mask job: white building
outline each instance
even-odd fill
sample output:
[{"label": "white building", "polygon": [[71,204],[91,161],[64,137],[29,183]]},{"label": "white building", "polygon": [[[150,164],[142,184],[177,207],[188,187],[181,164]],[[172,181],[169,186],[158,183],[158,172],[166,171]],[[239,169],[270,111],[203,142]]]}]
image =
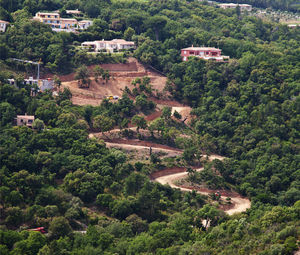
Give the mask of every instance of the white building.
[{"label": "white building", "polygon": [[248,4],[239,4],[229,3],[225,3],[223,4],[219,4],[218,6],[223,9],[234,9],[238,6],[239,6],[241,11],[250,11],[248,12],[252,11],[252,6]]},{"label": "white building", "polygon": [[[28,79],[24,79],[22,83],[24,85],[37,85],[38,89],[43,92],[46,90],[52,90],[54,87],[54,81],[51,79],[50,78],[46,79],[33,79],[33,77],[29,77]],[[13,79],[8,79],[9,84],[17,87],[16,81]]]},{"label": "white building", "polygon": [[35,116],[31,115],[30,115],[24,114],[26,115],[17,115],[17,119],[16,117],[15,119],[17,126],[26,126],[30,128],[32,128],[33,123],[35,119]]},{"label": "white building", "polygon": [[9,22],[1,20],[0,21],[0,32],[5,32],[7,27],[9,23]]},{"label": "white building", "polygon": [[114,39],[110,41],[100,40],[102,41],[96,41],[84,42],[80,45],[84,48],[90,51],[98,52],[100,51],[104,51],[111,52],[111,53],[115,51],[126,50],[134,49],[136,47],[135,46],[134,42],[130,41],[127,41],[123,39]]},{"label": "white building", "polygon": [[86,29],[93,24],[93,21],[89,20],[85,20],[79,21],[73,18],[61,18],[59,14],[60,13],[53,12],[55,13],[50,13],[38,12],[33,19],[34,20],[50,25],[53,31],[59,32],[61,31],[70,32],[74,32],[77,30],[82,30]]},{"label": "white building", "polygon": [[82,12],[77,9],[75,10],[66,10],[66,14],[75,16],[79,17],[83,16]]}]

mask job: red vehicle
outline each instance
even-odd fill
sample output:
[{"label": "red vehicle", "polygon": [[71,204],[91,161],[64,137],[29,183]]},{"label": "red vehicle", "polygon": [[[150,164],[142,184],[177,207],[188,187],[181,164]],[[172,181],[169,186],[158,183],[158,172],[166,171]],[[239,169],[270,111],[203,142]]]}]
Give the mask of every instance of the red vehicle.
[{"label": "red vehicle", "polygon": [[219,200],[221,198],[221,194],[218,190],[215,194],[216,199]]},{"label": "red vehicle", "polygon": [[28,231],[32,231],[39,232],[43,234],[47,233],[46,232],[44,227],[37,227],[39,228],[29,229],[28,230]]}]

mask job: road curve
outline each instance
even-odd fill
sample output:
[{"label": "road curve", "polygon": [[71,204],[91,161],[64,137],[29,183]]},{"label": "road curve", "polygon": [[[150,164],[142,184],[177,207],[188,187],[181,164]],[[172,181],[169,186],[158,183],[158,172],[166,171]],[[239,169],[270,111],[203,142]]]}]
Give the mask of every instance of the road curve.
[{"label": "road curve", "polygon": [[[174,184],[176,181],[187,177],[188,173],[186,172],[179,172],[181,173],[170,174],[163,176],[155,178],[154,180],[164,185],[168,184],[169,185],[173,188],[178,188],[182,191],[186,192],[190,192],[194,189],[185,188],[178,186]],[[247,209],[251,207],[251,203],[249,199],[240,197],[240,196],[235,197],[231,197],[229,196],[234,207],[226,210],[224,211],[229,215],[233,215],[234,213],[238,213],[246,211]],[[211,193],[209,192],[202,191],[198,191],[196,192],[204,195],[208,195]],[[210,157],[210,160],[216,159],[216,158],[220,159],[224,157],[218,156],[212,156],[214,157]],[[195,171],[201,171],[205,168],[200,168]]]},{"label": "road curve", "polygon": [[[181,173],[169,174],[155,178],[154,177],[154,181],[158,182],[164,185],[167,184],[174,188],[178,188],[182,191],[186,192],[190,192],[194,189],[180,187],[174,184],[177,180],[185,178],[189,174],[186,172],[179,172]],[[229,196],[234,206],[235,207],[228,209],[224,211],[229,215],[246,211],[247,209],[251,207],[251,203],[249,199],[238,196]],[[140,145],[132,144],[112,143],[106,142],[107,147],[113,147],[117,148],[143,150],[148,149],[151,147]],[[161,146],[155,144],[151,144],[153,152],[159,151],[163,151],[167,153],[173,152],[177,154],[182,152],[176,149],[167,148],[161,148]],[[207,157],[207,159],[211,161],[215,159],[223,160],[225,158],[219,155],[215,155],[205,156],[205,154],[202,158]],[[196,192],[205,195],[211,194],[209,192],[201,191]],[[202,171],[204,168],[200,168],[195,171]],[[89,138],[93,137],[93,134],[90,134]]]}]

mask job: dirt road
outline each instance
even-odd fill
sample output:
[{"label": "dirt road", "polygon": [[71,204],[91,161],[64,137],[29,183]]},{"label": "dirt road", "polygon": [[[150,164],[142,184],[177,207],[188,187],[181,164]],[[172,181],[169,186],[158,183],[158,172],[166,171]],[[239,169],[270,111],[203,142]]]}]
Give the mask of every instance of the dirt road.
[{"label": "dirt road", "polygon": [[[180,173],[170,174],[163,176],[155,178],[154,180],[164,185],[168,184],[169,185],[173,188],[178,188],[183,191],[188,192],[192,191],[192,189],[190,188],[185,188],[175,185],[174,183],[179,180],[187,177],[188,173],[186,172],[182,172]],[[247,209],[251,207],[251,203],[249,199],[240,197],[241,196],[228,196],[231,198],[231,202],[234,204],[234,208],[226,209],[225,212],[230,215],[237,213],[243,212]],[[201,191],[196,191],[199,193],[204,195],[208,195],[213,192]],[[216,158],[220,159],[220,157],[211,157],[210,160],[212,160]],[[201,171],[205,168],[200,168],[195,171]]]},{"label": "dirt road", "polygon": [[[159,152],[159,151],[167,153],[170,157],[172,155],[176,156],[181,154],[183,151],[166,146],[169,148],[163,147],[165,145],[160,145],[152,143],[147,144],[143,145],[138,145],[128,139],[125,144],[119,142],[115,143],[106,142],[108,147],[121,148],[127,150],[133,150],[149,152],[150,145],[153,152]],[[181,172],[171,173],[167,171],[163,173],[158,177],[154,177],[153,180],[160,183],[164,185],[168,184],[173,188],[179,188],[181,191],[190,192],[194,189],[182,187],[175,185],[175,182],[179,180],[187,177],[188,174],[183,167]],[[243,212],[247,209],[251,207],[251,203],[249,199],[241,197],[237,194],[233,195],[228,195],[231,199],[231,201],[234,206],[230,209],[226,209],[225,212],[230,215],[237,213]],[[208,157],[209,161],[216,159],[223,160],[224,157],[217,155],[212,155]],[[201,191],[197,190],[197,192],[201,194],[208,195],[214,191],[209,192],[209,190],[205,191]],[[195,171],[201,171],[205,168],[200,168]]]},{"label": "dirt road", "polygon": [[155,153],[161,152],[166,153],[168,157],[173,157],[181,155],[182,153],[183,152],[164,148],[158,148],[156,147],[139,145],[127,144],[114,143],[106,142],[106,146],[109,148],[117,148],[124,149],[128,151],[135,151],[144,152],[145,154],[149,154],[150,152],[150,147],[152,148],[152,152]]}]

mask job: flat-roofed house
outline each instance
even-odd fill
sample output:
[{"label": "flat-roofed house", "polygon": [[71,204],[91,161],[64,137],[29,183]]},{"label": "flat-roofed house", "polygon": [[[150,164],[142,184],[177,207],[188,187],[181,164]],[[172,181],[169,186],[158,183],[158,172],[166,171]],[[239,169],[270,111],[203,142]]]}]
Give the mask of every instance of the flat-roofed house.
[{"label": "flat-roofed house", "polygon": [[77,28],[78,24],[77,20],[72,18],[61,18],[60,21],[61,27],[59,28],[63,29],[67,29],[68,31],[68,29],[73,30],[73,29],[75,30]]},{"label": "flat-roofed house", "polygon": [[26,115],[17,115],[16,122],[17,126],[26,126],[32,128],[33,123],[35,119],[35,117],[34,116],[25,114]]},{"label": "flat-roofed house", "polygon": [[85,42],[81,43],[81,47],[91,52],[95,52],[94,51],[96,52],[98,51],[97,48],[97,41],[88,41],[90,42]]},{"label": "flat-roofed house", "polygon": [[7,28],[7,27],[9,24],[9,22],[1,20],[0,21],[0,32],[5,32]]},{"label": "flat-roofed house", "polygon": [[76,19],[72,18],[61,18],[59,14],[55,12],[51,13],[42,12],[38,12],[33,19],[34,20],[50,25],[53,31],[60,32],[58,31],[72,32],[76,32],[76,30],[82,30],[86,29],[94,23],[90,20],[77,21]]},{"label": "flat-roofed house", "polygon": [[250,11],[248,12],[252,11],[252,6],[248,4],[239,4],[229,3],[225,3],[223,4],[219,4],[218,6],[223,9],[234,9],[239,6],[240,10],[243,11]]},{"label": "flat-roofed house", "polygon": [[221,49],[219,49],[211,47],[192,47],[194,46],[182,49],[181,50],[181,54],[183,62],[188,60],[188,57],[193,56],[201,59],[208,60],[212,59],[218,62],[225,62],[229,60],[229,56],[225,56],[221,55]]},{"label": "flat-roofed house", "polygon": [[135,46],[134,42],[130,41],[127,41],[123,39],[114,39],[110,41],[101,40],[101,41],[84,42],[80,45],[84,48],[88,49],[88,50],[97,52],[105,50],[106,51],[113,53],[114,51],[127,50],[134,48],[135,48]]},{"label": "flat-roofed house", "polygon": [[59,13],[51,13],[43,12],[39,12],[37,13],[36,14],[34,18],[33,16],[33,20],[35,20],[48,25],[52,28],[52,30],[56,29],[60,29],[60,17]]},{"label": "flat-roofed house", "polygon": [[133,41],[127,41],[123,39],[114,39],[111,41],[117,44],[117,49],[120,50],[127,50],[131,49],[135,47],[135,45]]},{"label": "flat-roofed house", "polygon": [[75,16],[79,17],[83,16],[82,12],[77,9],[75,10],[66,10],[66,14]]},{"label": "flat-roofed house", "polygon": [[78,24],[78,29],[83,30],[87,29],[89,27],[93,24],[93,21],[89,20],[81,20],[83,21],[79,21]]}]

